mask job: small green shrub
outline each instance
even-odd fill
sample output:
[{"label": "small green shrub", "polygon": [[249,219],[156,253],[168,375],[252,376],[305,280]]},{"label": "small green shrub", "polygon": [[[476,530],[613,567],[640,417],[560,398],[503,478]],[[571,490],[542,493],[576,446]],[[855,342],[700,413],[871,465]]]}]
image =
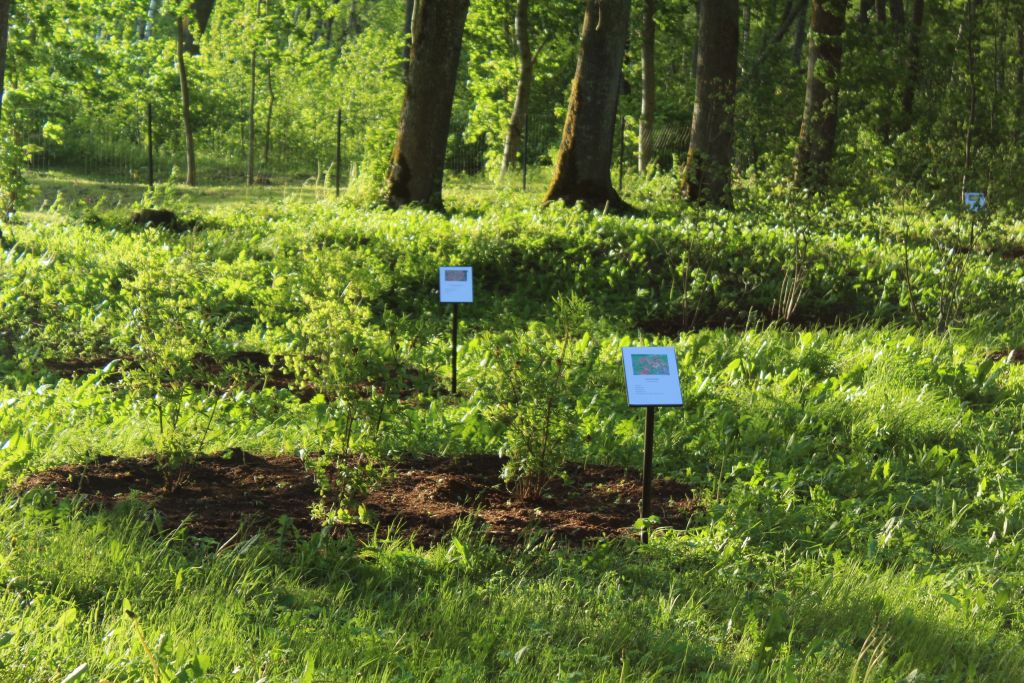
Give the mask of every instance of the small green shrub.
[{"label": "small green shrub", "polygon": [[586,378],[587,361],[593,362],[596,348],[588,336],[576,337],[588,317],[589,307],[583,300],[574,295],[556,297],[552,324],[533,323],[524,331],[508,333],[495,338],[491,361],[494,367],[483,392],[492,405],[491,415],[506,427],[501,453],[507,460],[501,474],[517,496],[527,499],[539,496],[551,479],[564,475],[563,464],[580,450],[580,420],[576,405]]}]

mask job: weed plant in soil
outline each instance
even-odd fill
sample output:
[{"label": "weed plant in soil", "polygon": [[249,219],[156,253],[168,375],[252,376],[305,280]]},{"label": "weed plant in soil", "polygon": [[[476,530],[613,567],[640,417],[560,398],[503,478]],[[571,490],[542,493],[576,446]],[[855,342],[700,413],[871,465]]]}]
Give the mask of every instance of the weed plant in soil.
[{"label": "weed plant in soil", "polygon": [[[996,213],[982,226],[958,211],[907,200],[864,208],[840,199],[827,204],[767,186],[739,190],[734,213],[679,208],[664,201],[670,180],[635,188],[648,216],[625,218],[527,204],[516,194],[453,189],[451,216],[292,200],[248,210],[199,211],[195,230],[181,235],[128,225],[126,209],[85,216],[65,208],[34,214],[16,228],[0,267],[0,475],[8,491],[0,517],[0,661],[9,680],[59,679],[86,663],[86,679],[132,680],[159,674],[173,680],[453,679],[458,680],[1021,680],[1024,639],[1024,478],[1021,474],[1024,370],[1007,350],[1024,345],[1020,220]],[[487,526],[461,522],[426,549],[412,545],[400,527],[362,527],[370,498],[415,458],[455,459],[503,453],[512,480],[569,485],[581,465],[639,466],[643,417],[625,406],[619,347],[644,343],[675,345],[686,405],[659,414],[656,472],[693,491],[697,504],[680,529],[661,528],[648,548],[630,541],[594,539],[581,547],[537,534],[510,549],[489,543]],[[122,506],[97,510],[59,487],[15,495],[18,482],[51,468],[146,456],[188,466],[200,451],[287,455],[318,471],[322,521],[351,526],[363,541],[290,518],[246,528],[225,543],[171,528],[145,503],[160,492],[127,489]],[[473,264],[478,300],[463,315],[459,398],[446,394],[450,318],[437,300],[436,267],[448,263]]]}]

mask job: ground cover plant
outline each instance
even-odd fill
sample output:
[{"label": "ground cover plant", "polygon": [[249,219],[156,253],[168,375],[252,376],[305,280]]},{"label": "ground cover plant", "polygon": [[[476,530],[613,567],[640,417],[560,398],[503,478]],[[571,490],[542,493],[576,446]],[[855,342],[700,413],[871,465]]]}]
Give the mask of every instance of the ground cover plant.
[{"label": "ground cover plant", "polygon": [[[983,224],[956,209],[903,200],[867,207],[756,187],[737,195],[733,212],[670,206],[655,182],[633,189],[649,214],[623,218],[555,206],[538,208],[520,194],[453,187],[467,208],[445,217],[416,210],[387,212],[305,197],[218,210],[191,207],[198,222],[186,233],[130,225],[128,208],[61,207],[23,215],[0,266],[0,436],[2,578],[0,672],[9,680],[184,680],[506,679],[513,680],[1018,680],[1021,669],[1024,501],[1019,439],[1022,414],[1020,221],[997,211]],[[649,547],[637,544],[636,470],[642,453],[643,415],[625,404],[619,348],[640,343],[673,345],[679,360],[685,407],[659,411],[655,464],[666,503]],[[437,267],[449,263],[473,264],[477,297],[462,309],[459,396],[449,394],[450,311],[437,302]],[[613,523],[559,511],[579,494],[619,511]]]}]

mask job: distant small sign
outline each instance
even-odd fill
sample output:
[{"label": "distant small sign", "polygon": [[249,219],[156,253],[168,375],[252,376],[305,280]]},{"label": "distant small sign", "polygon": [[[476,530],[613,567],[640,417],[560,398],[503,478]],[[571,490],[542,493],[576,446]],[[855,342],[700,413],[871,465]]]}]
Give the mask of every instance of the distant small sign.
[{"label": "distant small sign", "polygon": [[439,273],[440,299],[441,303],[473,303],[473,276],[471,267],[463,266],[455,267],[441,267]]},{"label": "distant small sign", "polygon": [[985,194],[981,192],[965,192],[963,195],[964,203],[969,211],[977,213],[985,209],[987,205],[987,202]]},{"label": "distant small sign", "polygon": [[683,403],[674,347],[622,347],[628,402],[630,406],[679,406]]}]

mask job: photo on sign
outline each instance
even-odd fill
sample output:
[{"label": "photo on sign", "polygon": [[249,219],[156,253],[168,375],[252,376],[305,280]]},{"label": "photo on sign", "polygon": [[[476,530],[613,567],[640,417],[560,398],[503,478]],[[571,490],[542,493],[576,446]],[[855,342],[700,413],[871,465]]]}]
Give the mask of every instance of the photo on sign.
[{"label": "photo on sign", "polygon": [[468,272],[465,270],[459,269],[457,270],[448,270],[444,271],[444,280],[450,282],[466,282],[468,279]]},{"label": "photo on sign", "polygon": [[981,192],[965,192],[963,196],[964,200],[964,203],[971,212],[978,212],[986,208],[987,202],[985,194]]},{"label": "photo on sign", "polygon": [[631,356],[633,375],[669,375],[670,373],[668,356],[664,354],[635,354]]},{"label": "photo on sign", "polygon": [[674,347],[654,346],[622,347],[623,365],[628,403],[632,406],[682,406],[682,394],[675,351]]}]

